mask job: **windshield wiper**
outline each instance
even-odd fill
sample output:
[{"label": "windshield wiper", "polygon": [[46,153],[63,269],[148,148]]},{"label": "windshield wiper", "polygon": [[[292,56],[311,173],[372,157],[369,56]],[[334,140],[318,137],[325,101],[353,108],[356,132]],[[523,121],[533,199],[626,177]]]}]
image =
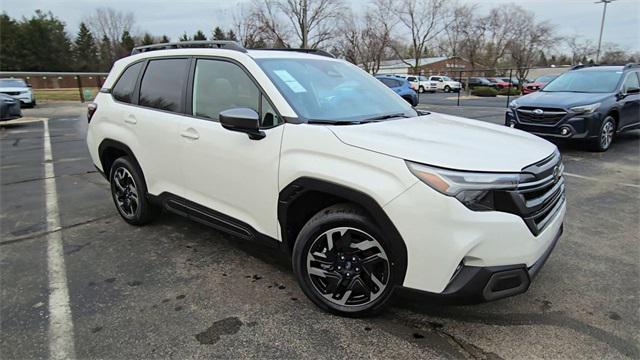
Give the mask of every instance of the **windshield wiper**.
[{"label": "windshield wiper", "polygon": [[401,117],[404,118],[408,118],[411,116],[408,116],[403,113],[395,113],[391,114],[388,114],[370,118],[365,119],[360,121],[360,123],[372,122],[373,121],[384,120],[388,119]]}]

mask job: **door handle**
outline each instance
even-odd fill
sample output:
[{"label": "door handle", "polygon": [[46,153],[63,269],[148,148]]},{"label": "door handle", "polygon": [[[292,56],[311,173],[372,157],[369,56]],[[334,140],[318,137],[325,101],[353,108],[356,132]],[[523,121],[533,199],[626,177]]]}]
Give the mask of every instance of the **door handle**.
[{"label": "door handle", "polygon": [[127,116],[124,121],[129,124],[135,124],[137,123],[137,119],[136,119],[135,115],[131,114],[127,115]]},{"label": "door handle", "polygon": [[195,140],[199,139],[199,135],[197,131],[195,129],[191,128],[188,129],[180,133],[181,136],[188,139]]}]

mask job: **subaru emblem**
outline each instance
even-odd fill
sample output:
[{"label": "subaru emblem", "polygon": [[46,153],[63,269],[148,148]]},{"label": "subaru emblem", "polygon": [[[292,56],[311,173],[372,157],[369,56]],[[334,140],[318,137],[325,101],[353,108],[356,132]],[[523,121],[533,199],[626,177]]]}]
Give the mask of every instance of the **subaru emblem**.
[{"label": "subaru emblem", "polygon": [[541,109],[537,109],[533,110],[533,112],[534,114],[539,116],[544,114],[544,111]]},{"label": "subaru emblem", "polygon": [[555,182],[559,181],[561,176],[560,168],[559,166],[555,166],[552,173],[554,181]]}]

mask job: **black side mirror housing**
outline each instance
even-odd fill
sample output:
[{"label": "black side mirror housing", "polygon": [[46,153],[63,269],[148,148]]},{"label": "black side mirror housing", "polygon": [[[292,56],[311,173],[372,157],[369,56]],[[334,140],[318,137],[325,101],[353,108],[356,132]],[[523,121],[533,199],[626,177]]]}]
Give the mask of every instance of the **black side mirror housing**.
[{"label": "black side mirror housing", "polygon": [[219,121],[224,128],[231,131],[244,132],[253,140],[259,140],[265,137],[266,135],[260,128],[259,124],[260,120],[259,115],[255,110],[248,108],[233,108],[231,109],[225,110],[219,113]]}]

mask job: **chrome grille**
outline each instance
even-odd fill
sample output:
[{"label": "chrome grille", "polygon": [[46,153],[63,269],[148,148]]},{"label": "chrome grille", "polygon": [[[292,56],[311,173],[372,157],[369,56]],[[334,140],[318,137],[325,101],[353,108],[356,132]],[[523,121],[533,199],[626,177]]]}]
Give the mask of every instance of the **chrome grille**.
[{"label": "chrome grille", "polygon": [[542,124],[556,124],[565,117],[567,113],[565,110],[556,108],[550,108],[526,107],[522,107],[515,110],[519,121],[523,123]]},{"label": "chrome grille", "polygon": [[561,161],[560,155],[557,151],[549,158],[523,169],[524,172],[528,172],[535,175],[536,179],[526,183],[522,183],[513,194],[518,211],[531,231],[536,235],[543,231],[555,216],[562,206],[565,200],[565,183],[563,175],[564,167]]}]

